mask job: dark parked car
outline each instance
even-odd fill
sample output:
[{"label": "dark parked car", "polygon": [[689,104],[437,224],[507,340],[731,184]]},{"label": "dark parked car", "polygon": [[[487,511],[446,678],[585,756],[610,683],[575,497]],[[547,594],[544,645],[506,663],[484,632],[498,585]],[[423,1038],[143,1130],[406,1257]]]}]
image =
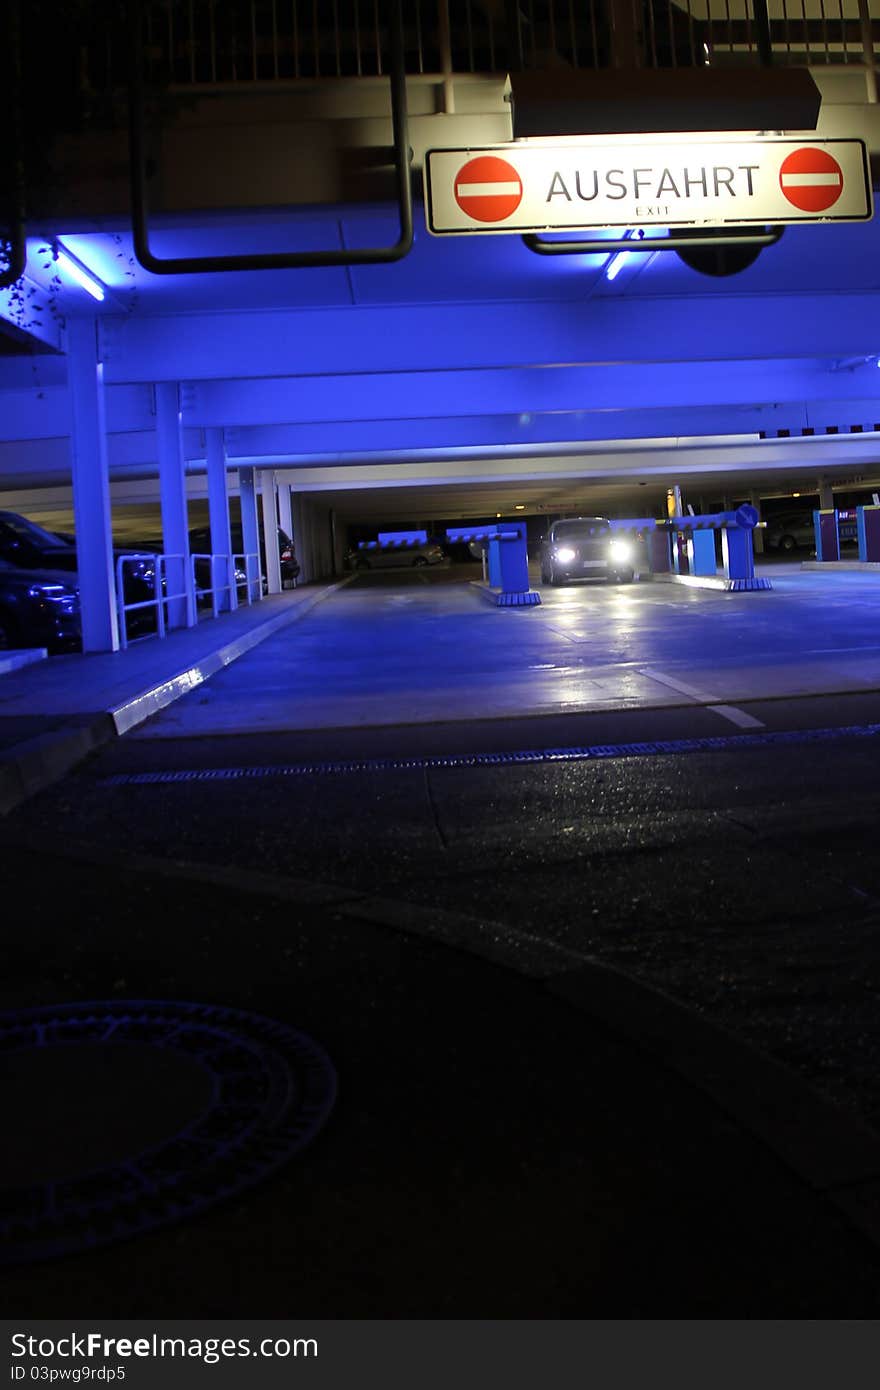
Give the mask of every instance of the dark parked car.
[{"label": "dark parked car", "polygon": [[608,519],[599,517],[578,517],[555,521],[541,543],[541,578],[543,583],[554,586],[563,584],[573,579],[602,578],[629,583],[634,577],[634,547],[631,541],[615,536]]},{"label": "dark parked car", "polygon": [[[0,558],[13,566],[29,569],[37,568],[68,572],[75,575],[78,566],[76,540],[68,533],[49,532],[30,519],[14,512],[0,511]],[[147,560],[128,563],[124,568],[125,596],[128,602],[146,601],[154,596],[152,570]],[[114,547],[114,561],[120,555],[146,547],[131,545]]]},{"label": "dark parked car", "polygon": [[[287,588],[292,587],[300,572],[293,541],[282,528],[278,527],[279,552],[282,587]],[[189,533],[190,554],[212,554],[210,527],[192,529]],[[241,556],[244,552],[243,534],[241,524],[233,522],[230,529],[231,534],[232,554]],[[198,587],[204,589],[210,587],[210,561],[197,561],[195,574]],[[260,550],[261,572],[265,573],[265,554],[261,530],[260,535]],[[244,583],[244,574],[240,564],[235,577],[241,572],[241,582]]]},{"label": "dark parked car", "polygon": [[81,644],[80,603],[75,576],[69,572],[44,569],[15,567],[0,558],[0,650],[34,647],[44,647],[53,652],[78,649]]},{"label": "dark parked car", "polygon": [[47,567],[58,570],[76,571],[77,566],[76,547],[74,543],[42,528],[34,522],[14,512],[0,511],[0,557],[13,565],[25,568]]},{"label": "dark parked car", "polygon": [[[803,548],[814,552],[816,543],[813,510],[800,510],[781,513],[766,518],[766,528],[764,532],[764,548],[790,553],[796,549]],[[857,523],[854,509],[838,509],[838,534],[841,545],[857,544]]]}]

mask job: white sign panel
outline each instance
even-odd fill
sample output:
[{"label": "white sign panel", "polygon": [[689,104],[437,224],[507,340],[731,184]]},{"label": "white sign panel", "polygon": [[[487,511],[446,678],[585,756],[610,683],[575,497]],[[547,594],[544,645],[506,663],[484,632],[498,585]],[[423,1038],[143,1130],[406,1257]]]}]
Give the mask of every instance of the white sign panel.
[{"label": "white sign panel", "polygon": [[435,234],[531,232],[571,229],[740,225],[866,220],[873,214],[866,144],[859,139],[767,139],[624,143],[525,142],[480,149],[432,150],[426,153],[426,200],[428,229]]}]

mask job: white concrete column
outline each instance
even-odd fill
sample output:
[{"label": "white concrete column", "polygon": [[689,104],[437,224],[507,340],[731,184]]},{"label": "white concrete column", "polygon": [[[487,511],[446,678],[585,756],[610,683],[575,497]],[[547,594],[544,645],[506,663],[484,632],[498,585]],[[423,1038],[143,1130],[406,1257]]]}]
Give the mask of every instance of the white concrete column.
[{"label": "white concrete column", "polygon": [[68,385],[70,402],[72,490],[81,609],[83,651],[90,652],[119,650],[119,638],[115,591],[108,456],[106,438],[103,364],[98,361],[96,319],[70,318],[67,327],[68,359]]},{"label": "white concrete column", "polygon": [[275,474],[272,469],[264,469],[261,474],[262,531],[264,544],[264,561],[269,595],[278,594],[282,591],[279,553]]},{"label": "white concrete column", "polygon": [[224,572],[222,562],[218,561],[214,567],[214,583],[221,582],[224,574],[230,588],[218,594],[218,606],[222,612],[237,607],[237,598],[234,577],[234,564],[231,558],[232,545],[230,527],[225,443],[222,428],[211,427],[206,430],[206,459],[211,547],[213,553],[227,555],[229,560]]},{"label": "white concrete column", "polygon": [[262,596],[259,533],[255,489],[254,468],[239,468],[239,485],[243,548],[246,555],[256,555],[256,561],[247,561],[249,582],[253,585],[249,597],[250,601],[258,600]]},{"label": "white concrete column", "polygon": [[[291,489],[289,484],[278,484],[277,491],[279,527],[289,536],[293,542],[294,551],[300,564],[297,546],[296,532],[293,519]],[[292,588],[296,586],[303,576],[301,572],[299,578],[292,581]]]},{"label": "white concrete column", "polygon": [[196,617],[192,575],[189,557],[188,521],[184,452],[178,383],[174,382],[160,382],[155,385],[156,409],[156,425],[159,467],[160,499],[165,554],[171,558],[166,561],[165,570],[168,594],[183,595],[167,602],[167,622],[169,628],[195,625]]},{"label": "white concrete column", "polygon": [[280,526],[292,539],[296,540],[292,514],[291,489],[289,484],[278,484],[278,518]]},{"label": "white concrete column", "polygon": [[820,476],[818,489],[819,493],[819,508],[822,510],[829,510],[833,509],[834,505],[832,485],[830,481]]},{"label": "white concrete column", "polygon": [[290,499],[292,528],[292,535],[294,539],[297,558],[300,566],[299,584],[306,583],[314,578],[314,569],[312,563],[311,552],[307,524],[305,519],[302,496],[290,491]]}]

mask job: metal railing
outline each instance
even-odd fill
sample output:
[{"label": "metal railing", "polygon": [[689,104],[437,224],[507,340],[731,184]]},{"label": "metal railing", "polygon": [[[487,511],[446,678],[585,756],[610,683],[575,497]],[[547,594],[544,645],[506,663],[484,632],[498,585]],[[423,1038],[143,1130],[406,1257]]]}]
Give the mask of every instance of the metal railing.
[{"label": "metal railing", "polygon": [[[246,603],[250,605],[255,600],[253,591],[256,587],[256,599],[262,598],[262,577],[257,553],[244,553],[237,555],[230,555],[225,552],[197,552],[191,554],[193,589],[197,605],[199,599],[210,596],[212,615],[216,618],[221,611],[221,594],[229,595],[228,609],[233,609],[237,606],[239,590],[243,593]],[[198,581],[199,562],[207,563],[210,583],[202,586]],[[226,570],[226,581],[217,583],[217,563],[222,563]],[[256,567],[256,576],[252,573]]]},{"label": "metal railing", "polygon": [[[169,631],[168,606],[173,603],[184,604],[185,625],[189,627],[196,625],[198,600],[210,595],[212,616],[217,617],[221,611],[220,596],[224,592],[230,595],[229,609],[235,609],[241,594],[248,605],[263,598],[263,578],[257,553],[194,553],[190,555],[147,552],[127,552],[116,557],[116,593],[120,647],[125,650],[131,643],[151,636],[165,637]],[[168,591],[168,566],[179,566],[179,573],[185,576],[188,557],[190,582],[178,591]],[[128,616],[133,614],[150,615],[152,620],[145,629],[132,635]],[[134,580],[152,589],[149,597],[138,599],[125,597]],[[197,579],[197,562],[208,562],[210,585],[200,585]],[[221,560],[226,567],[227,582],[216,583],[216,565]],[[129,572],[136,564],[138,573]]]},{"label": "metal railing", "polygon": [[[404,40],[407,74],[433,76],[486,73],[561,65],[572,68],[651,67],[758,64],[763,16],[765,9],[774,64],[874,64],[880,42],[880,0],[644,0],[519,0],[511,5],[480,0],[404,0]],[[381,77],[389,70],[386,0],[161,0],[143,0],[147,80],[166,87],[241,85],[318,78]],[[103,32],[87,45],[86,80],[94,91],[124,82],[124,57]]]},{"label": "metal railing", "polygon": [[248,605],[263,598],[263,577],[260,566],[258,553],[239,553],[232,556],[233,563],[242,561],[245,575],[244,588],[246,601]]},{"label": "metal railing", "polygon": [[[191,585],[185,582],[182,590],[168,592],[168,563],[179,563],[181,573],[186,576],[185,555],[144,552],[131,552],[118,555],[116,565],[116,591],[120,647],[126,650],[132,641],[151,636],[165,637],[169,626],[167,608],[171,603],[183,603],[186,627],[195,625],[195,601]],[[152,587],[152,595],[144,599],[132,600],[126,598],[126,567],[134,563],[141,565],[141,573],[130,577]],[[129,614],[146,614],[151,610],[155,615],[155,624],[132,637],[129,632]],[[144,561],[152,565],[149,571],[143,569]]]}]

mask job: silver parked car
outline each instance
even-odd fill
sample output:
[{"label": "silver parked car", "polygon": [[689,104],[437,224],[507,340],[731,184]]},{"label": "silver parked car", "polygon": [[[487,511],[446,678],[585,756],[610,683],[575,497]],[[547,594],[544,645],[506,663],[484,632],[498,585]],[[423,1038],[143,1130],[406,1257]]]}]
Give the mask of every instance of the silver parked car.
[{"label": "silver parked car", "polygon": [[815,548],[815,531],[812,511],[802,510],[796,512],[778,514],[772,518],[768,517],[764,534],[764,544],[766,548],[787,552],[791,552],[799,548]]},{"label": "silver parked car", "polygon": [[601,578],[623,583],[633,581],[635,548],[631,540],[615,535],[607,518],[597,517],[577,517],[555,521],[541,543],[541,579],[544,584],[556,586],[575,579]]},{"label": "silver parked car", "polygon": [[422,567],[442,562],[446,557],[441,547],[433,542],[422,543],[416,542],[391,542],[383,544],[376,542],[368,542],[365,546],[350,549],[346,557],[347,564],[353,569],[362,570],[409,567]]}]

